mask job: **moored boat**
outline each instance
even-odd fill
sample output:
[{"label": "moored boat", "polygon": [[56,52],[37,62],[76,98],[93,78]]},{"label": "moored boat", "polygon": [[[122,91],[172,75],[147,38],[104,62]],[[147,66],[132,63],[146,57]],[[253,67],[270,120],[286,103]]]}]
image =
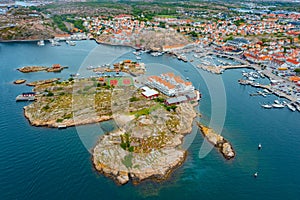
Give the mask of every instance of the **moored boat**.
[{"label": "moored boat", "polygon": [[261,106],[266,109],[271,109],[272,107],[272,105],[266,104],[262,104]]},{"label": "moored boat", "polygon": [[41,40],[37,42],[37,45],[40,46],[44,46],[45,45],[44,40]]},{"label": "moored boat", "polygon": [[285,106],[284,105],[279,103],[280,104],[275,103],[271,105],[275,108],[284,108]]},{"label": "moored boat", "polygon": [[291,111],[295,112],[296,110],[296,109],[293,105],[289,104],[287,104],[287,106]]}]

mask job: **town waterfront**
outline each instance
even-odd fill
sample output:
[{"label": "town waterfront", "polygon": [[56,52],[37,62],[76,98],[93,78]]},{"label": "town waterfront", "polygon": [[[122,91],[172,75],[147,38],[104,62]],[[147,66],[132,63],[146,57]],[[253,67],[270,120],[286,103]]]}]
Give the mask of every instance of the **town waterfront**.
[{"label": "town waterfront", "polygon": [[[91,161],[91,155],[82,142],[82,135],[78,136],[77,129],[73,127],[62,130],[30,126],[27,120],[23,115],[23,108],[28,102],[15,102],[15,97],[19,94],[32,89],[24,85],[13,85],[13,81],[20,78],[25,78],[28,82],[38,80],[59,77],[65,79],[71,74],[77,73],[82,63],[95,62],[86,59],[87,55],[98,45],[93,41],[80,41],[73,48],[64,44],[58,47],[45,46],[40,48],[34,43],[21,42],[15,43],[0,43],[0,131],[0,199],[114,199],[118,198],[131,199],[226,199],[298,199],[300,194],[300,176],[298,172],[300,165],[300,113],[282,109],[266,110],[260,107],[260,102],[273,101],[278,98],[272,95],[267,97],[250,97],[249,92],[256,90],[248,86],[241,86],[237,81],[241,76],[241,69],[227,70],[221,76],[224,82],[227,100],[227,111],[224,129],[222,135],[231,142],[237,155],[235,159],[227,162],[214,148],[205,158],[199,159],[199,152],[203,139],[199,131],[188,150],[188,156],[186,162],[172,174],[169,180],[159,183],[148,181],[136,186],[129,184],[122,186],[116,185],[111,179],[107,178],[95,171]],[[159,57],[153,57],[148,54],[142,54],[142,62],[149,63],[149,71],[158,73],[167,69],[155,67],[156,63],[166,65],[191,81],[196,88],[200,89],[203,97],[199,109],[203,116],[201,122],[208,124],[211,114],[211,102],[204,78],[213,78],[221,75],[216,75],[203,71],[199,74],[193,66],[166,55]],[[26,74],[19,73],[16,69],[26,65],[51,65],[57,63],[70,67],[60,73],[51,73],[41,72]],[[96,142],[95,138],[110,130],[111,122],[105,122],[100,130],[97,125],[90,125],[79,127],[90,133],[91,138],[87,138],[91,148]],[[125,47],[99,46],[107,54],[118,52],[122,56],[115,60],[133,59],[132,49]],[[259,176],[255,179],[252,174],[258,170]],[[262,150],[257,150],[258,143],[262,143]],[[106,58],[98,58],[102,62]]]}]

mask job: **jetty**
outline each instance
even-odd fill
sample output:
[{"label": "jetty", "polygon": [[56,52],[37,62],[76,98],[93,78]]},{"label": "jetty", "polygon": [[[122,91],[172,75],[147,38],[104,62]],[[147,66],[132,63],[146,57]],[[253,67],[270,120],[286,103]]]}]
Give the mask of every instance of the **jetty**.
[{"label": "jetty", "polygon": [[295,102],[298,100],[290,95],[286,94],[285,93],[280,91],[276,89],[270,85],[265,85],[255,82],[249,80],[239,79],[238,82],[242,85],[248,85],[259,88],[266,89],[272,93],[273,94],[281,98],[284,98],[289,100],[294,103]]}]

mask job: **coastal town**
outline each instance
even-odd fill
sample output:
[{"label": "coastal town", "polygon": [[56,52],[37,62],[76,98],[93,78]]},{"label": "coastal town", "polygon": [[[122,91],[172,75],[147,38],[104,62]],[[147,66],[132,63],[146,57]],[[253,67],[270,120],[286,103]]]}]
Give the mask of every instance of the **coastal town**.
[{"label": "coastal town", "polygon": [[[66,3],[66,7],[60,8],[61,4],[48,1],[31,4],[16,4],[9,1],[0,5],[0,42],[23,41],[30,41],[39,48],[58,48],[63,44],[73,48],[82,40],[94,40],[98,45],[113,46],[125,46],[131,48],[130,55],[134,59],[127,59],[112,63],[84,66],[84,71],[90,76],[82,76],[78,73],[73,73],[64,79],[54,78],[29,82],[26,86],[33,87],[32,91],[20,93],[15,101],[31,101],[24,108],[24,115],[32,126],[63,129],[73,126],[92,124],[113,120],[117,123],[117,128],[101,136],[92,150],[92,163],[97,170],[106,176],[111,177],[119,184],[125,184],[131,181],[135,184],[147,179],[164,180],[186,160],[187,152],[182,146],[184,137],[191,132],[197,117],[201,115],[196,109],[202,96],[201,91],[188,78],[171,71],[153,75],[147,74],[147,64],[143,60],[144,53],[152,57],[168,56],[175,60],[189,64],[197,70],[204,70],[219,76],[231,69],[242,69],[240,79],[234,81],[238,84],[260,89],[249,96],[261,96],[276,95],[278,100],[260,104],[262,109],[277,109],[286,108],[299,114],[300,106],[300,12],[287,5],[285,10],[250,2],[231,5],[226,3],[214,3],[211,9],[207,3],[182,3],[182,5],[171,6],[167,3],[162,3],[161,7],[155,2],[149,2],[142,6],[125,5],[121,3],[114,5],[108,3],[100,6],[91,2],[81,2],[80,6],[72,1]],[[211,128],[200,123],[197,118],[196,126],[210,143],[217,148],[226,160],[232,160],[237,154],[229,141]],[[30,73],[50,72],[59,73],[67,71],[69,67],[57,63],[49,66],[28,65],[20,66],[17,70],[25,77]],[[15,85],[21,85],[28,81],[24,78],[13,81]]]},{"label": "coastal town", "polygon": [[[62,40],[71,45],[76,45],[75,40],[93,39],[102,44],[130,46],[139,49],[149,51],[154,56],[168,53],[185,62],[200,60],[196,67],[216,73],[223,73],[225,69],[244,68],[251,68],[271,79],[271,84],[260,86],[270,92],[290,100],[289,108],[300,110],[299,104],[300,92],[300,80],[299,76],[300,70],[299,54],[300,50],[300,28],[299,23],[300,14],[294,11],[275,10],[252,3],[244,3],[243,8],[231,7],[224,3],[225,11],[221,12],[217,8],[213,13],[203,8],[201,12],[194,9],[189,9],[184,6],[181,8],[175,7],[171,14],[150,14],[147,10],[132,14],[120,12],[113,10],[114,15],[93,15],[84,17],[71,15],[64,21],[52,25],[57,32],[47,38],[43,37],[36,38],[41,46],[45,45],[43,39],[48,39],[52,46],[58,46]],[[24,19],[35,23],[39,20],[39,16],[44,16],[43,12],[38,10],[49,10],[46,3],[39,6],[44,9],[39,9],[35,6],[13,5],[2,6],[2,17],[13,17],[15,12],[24,12]],[[243,80],[241,83],[258,86],[253,77],[245,76],[247,80]],[[0,29],[5,34],[15,27],[8,22]],[[69,16],[68,11],[64,10],[59,14]],[[44,20],[57,19],[48,15]],[[187,58],[189,53],[193,53],[193,58]],[[220,58],[227,58],[232,61],[224,60]],[[42,22],[42,26],[49,22]],[[2,40],[9,40],[2,36]],[[268,109],[271,105],[264,105]],[[76,26],[71,25],[72,21]],[[137,54],[137,59],[141,58]]]}]

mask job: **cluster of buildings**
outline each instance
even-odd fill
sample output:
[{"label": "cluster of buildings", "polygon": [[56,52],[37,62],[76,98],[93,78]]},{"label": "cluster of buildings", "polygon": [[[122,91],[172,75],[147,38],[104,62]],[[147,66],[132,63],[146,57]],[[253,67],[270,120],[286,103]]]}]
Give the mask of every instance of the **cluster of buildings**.
[{"label": "cluster of buildings", "polygon": [[195,94],[195,89],[191,82],[185,81],[179,76],[177,76],[173,73],[164,73],[166,74],[162,74],[159,76],[152,76],[148,77],[146,84],[149,87],[143,87],[144,92],[142,94],[147,98],[154,98],[158,96],[157,90],[162,93],[170,97],[170,98],[166,99],[165,104],[167,105],[171,105],[189,101],[195,100],[198,98],[196,92]]},{"label": "cluster of buildings", "polygon": [[84,24],[91,35],[98,37],[101,42],[101,37],[106,38],[106,36],[109,37],[111,43],[122,44],[126,44],[135,39],[136,35],[140,33],[144,28],[152,26],[152,23],[137,20],[133,20],[133,17],[130,15],[121,14],[116,16],[112,19],[107,19],[107,17],[93,17],[89,19],[83,19],[85,20]]}]

